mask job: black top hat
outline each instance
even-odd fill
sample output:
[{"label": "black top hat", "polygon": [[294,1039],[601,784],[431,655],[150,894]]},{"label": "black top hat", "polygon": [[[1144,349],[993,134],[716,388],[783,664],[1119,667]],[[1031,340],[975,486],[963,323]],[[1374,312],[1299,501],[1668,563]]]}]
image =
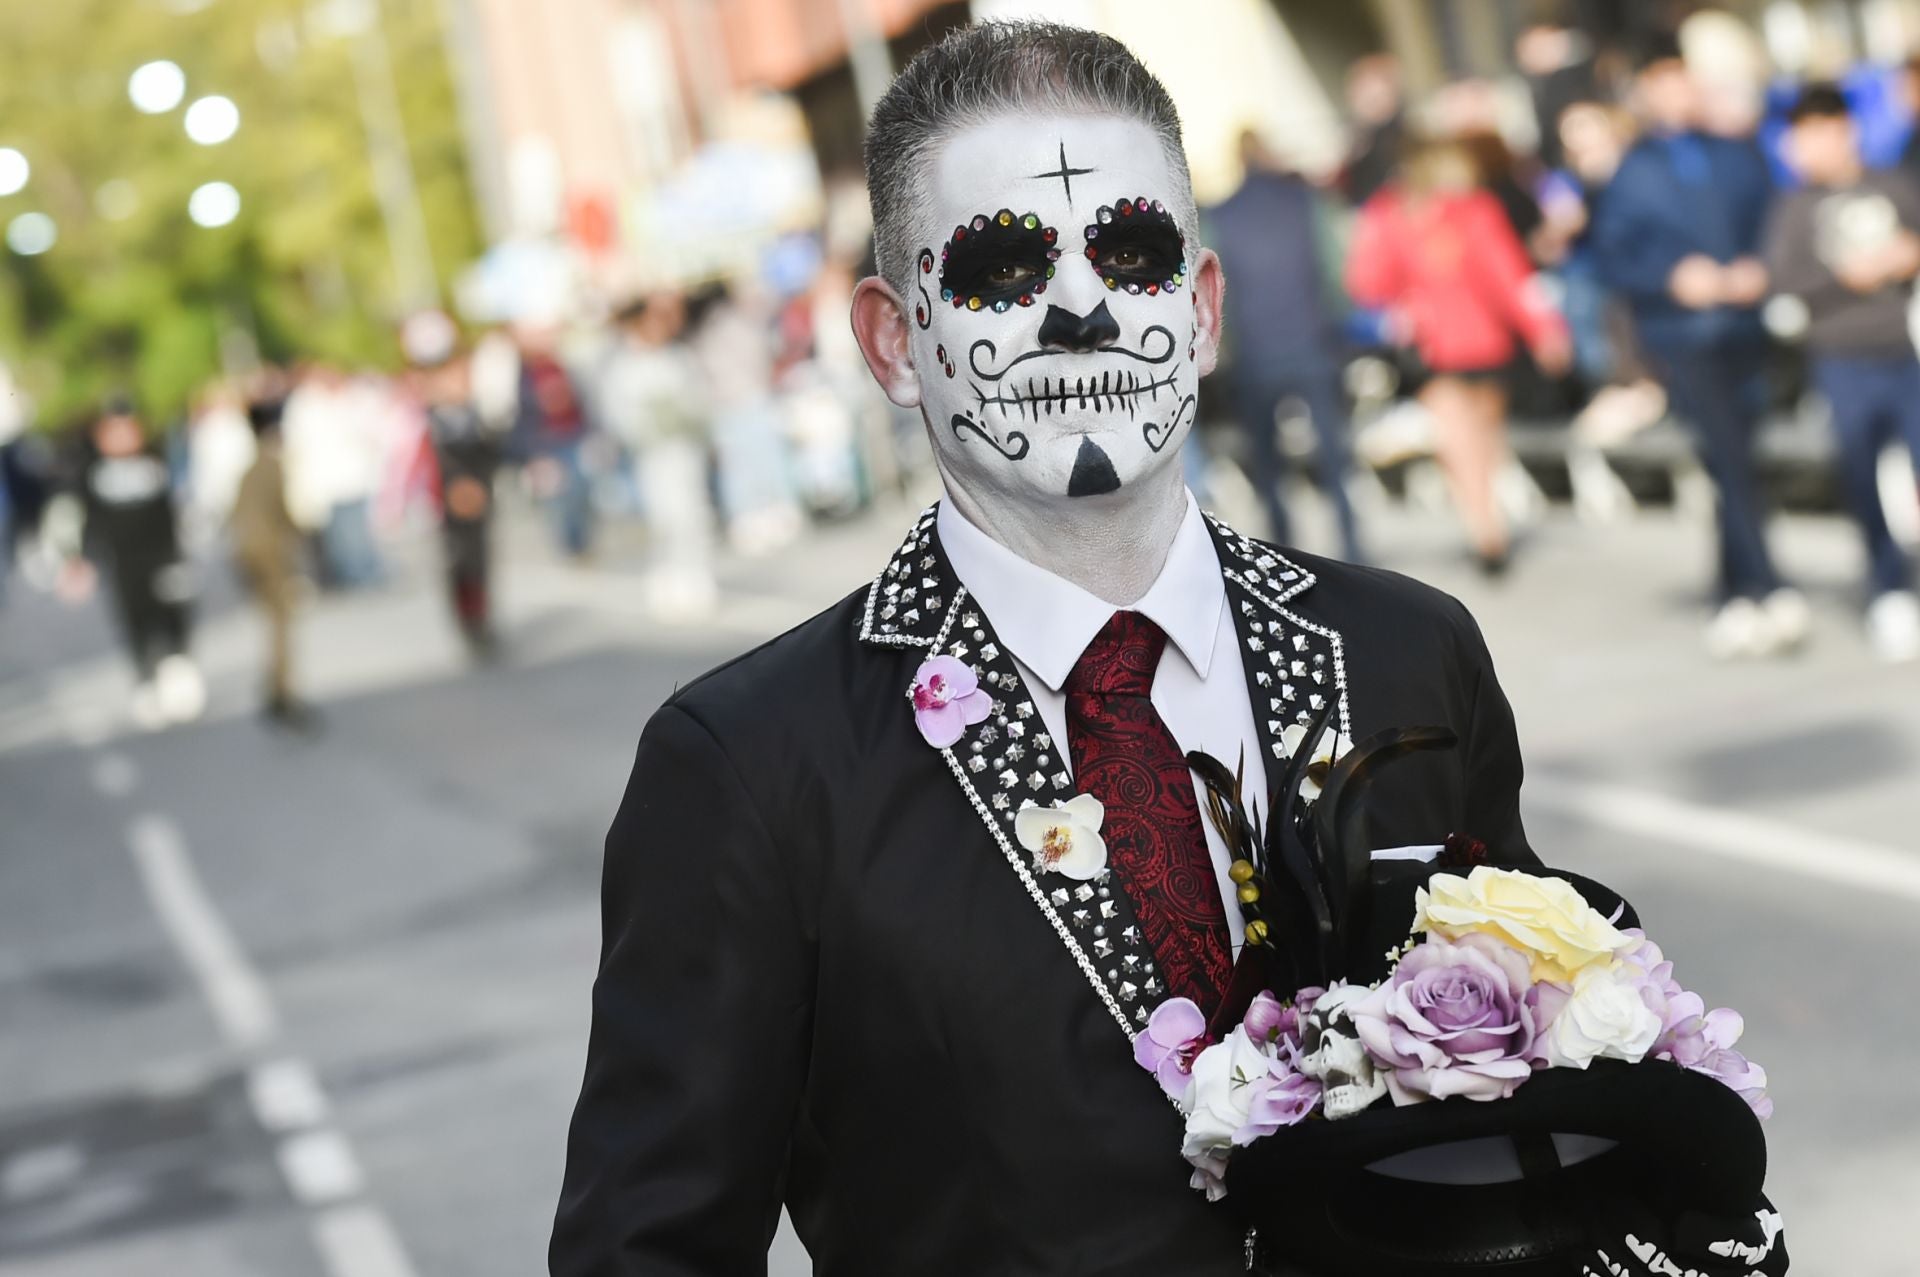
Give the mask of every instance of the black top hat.
[{"label": "black top hat", "polygon": [[[1625,1228],[1707,1277],[1723,1259],[1701,1243],[1698,1254],[1684,1248],[1703,1220],[1753,1224],[1755,1208],[1764,1206],[1765,1140],[1757,1117],[1740,1094],[1715,1079],[1670,1062],[1602,1059],[1586,1067],[1539,1069],[1505,1100],[1436,1100],[1398,1108],[1387,1098],[1340,1120],[1310,1119],[1235,1149],[1227,1162],[1225,1206],[1241,1215],[1283,1257],[1326,1277],[1435,1277],[1468,1272],[1543,1277],[1579,1272],[1598,1247],[1620,1252]],[[1263,987],[1280,996],[1336,979],[1367,985],[1385,976],[1415,917],[1415,894],[1437,872],[1465,872],[1471,865],[1372,860],[1364,835],[1364,793],[1369,772],[1406,750],[1449,746],[1450,733],[1412,728],[1371,737],[1333,766],[1312,813],[1303,812],[1296,795],[1313,749],[1303,746],[1278,787],[1267,837],[1245,824],[1238,833],[1258,839],[1259,893],[1274,921],[1272,943],[1246,946],[1213,1027],[1217,1041]],[[1597,911],[1625,927],[1638,926],[1637,914],[1616,892],[1580,875],[1529,866],[1526,872],[1568,880]],[[1197,761],[1218,818],[1242,818],[1222,767]],[[1784,1246],[1763,1266],[1725,1257],[1727,1273],[1785,1272]],[[1426,1168],[1409,1168],[1407,1155],[1422,1151]],[[1282,940],[1282,930],[1310,933],[1305,940]],[[1325,714],[1306,739],[1319,740]]]}]

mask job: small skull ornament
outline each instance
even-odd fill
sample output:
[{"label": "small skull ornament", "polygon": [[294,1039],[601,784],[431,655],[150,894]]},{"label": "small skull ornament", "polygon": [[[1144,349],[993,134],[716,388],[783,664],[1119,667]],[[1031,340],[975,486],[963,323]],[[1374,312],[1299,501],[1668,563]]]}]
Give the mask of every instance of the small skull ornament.
[{"label": "small skull ornament", "polygon": [[1365,987],[1341,985],[1333,988],[1319,998],[1312,1012],[1301,1021],[1302,1072],[1323,1084],[1323,1113],[1328,1120],[1336,1120],[1362,1111],[1387,1092],[1386,1079],[1379,1075],[1353,1027],[1348,1008],[1370,992]]}]

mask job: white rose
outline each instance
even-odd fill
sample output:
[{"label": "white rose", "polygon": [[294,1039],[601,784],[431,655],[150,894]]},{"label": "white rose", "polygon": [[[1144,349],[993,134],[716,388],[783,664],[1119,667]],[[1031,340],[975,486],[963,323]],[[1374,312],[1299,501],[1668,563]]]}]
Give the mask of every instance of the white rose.
[{"label": "white rose", "polygon": [[1639,972],[1616,962],[1586,966],[1574,975],[1571,993],[1540,1038],[1537,1051],[1550,1067],[1585,1068],[1595,1058],[1614,1058],[1636,1063],[1645,1057],[1663,1029],[1662,1018],[1646,1005],[1639,988]]},{"label": "white rose", "polygon": [[1017,841],[1032,854],[1035,871],[1056,872],[1080,881],[1091,880],[1107,870],[1107,849],[1100,831],[1105,809],[1097,796],[1082,794],[1056,807],[1032,806],[1017,812],[1014,824]]},{"label": "white rose", "polygon": [[1248,1123],[1253,1095],[1251,1083],[1270,1075],[1269,1059],[1241,1028],[1236,1028],[1221,1042],[1207,1048],[1195,1058],[1191,1071],[1192,1081],[1187,1094],[1188,1112],[1182,1155],[1198,1167],[1205,1158],[1221,1156],[1233,1148],[1233,1136]]}]

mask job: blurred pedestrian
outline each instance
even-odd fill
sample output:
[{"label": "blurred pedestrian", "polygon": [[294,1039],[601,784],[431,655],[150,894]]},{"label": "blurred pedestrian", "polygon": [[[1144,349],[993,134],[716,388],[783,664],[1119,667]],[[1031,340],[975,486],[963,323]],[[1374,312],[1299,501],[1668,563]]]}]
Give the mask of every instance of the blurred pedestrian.
[{"label": "blurred pedestrian", "polygon": [[1655,41],[1643,57],[1635,88],[1649,131],[1627,154],[1601,202],[1593,231],[1595,260],[1607,285],[1628,300],[1642,349],[1677,413],[1690,428],[1698,453],[1718,492],[1718,607],[1706,631],[1707,649],[1718,658],[1771,654],[1800,645],[1810,632],[1810,615],[1803,597],[1783,584],[1767,549],[1754,447],[1766,396],[1762,376],[1767,345],[1758,310],[1768,288],[1767,271],[1758,255],[1772,188],[1765,158],[1753,143],[1709,134],[1700,127],[1700,95],[1675,40]]},{"label": "blurred pedestrian", "polygon": [[1239,146],[1245,174],[1241,187],[1207,214],[1209,240],[1233,266],[1235,284],[1225,299],[1226,332],[1233,356],[1225,372],[1228,395],[1250,446],[1250,476],[1266,508],[1272,540],[1291,545],[1291,528],[1283,492],[1286,464],[1278,442],[1275,416],[1283,400],[1296,399],[1306,406],[1316,437],[1315,461],[1320,484],[1333,508],[1343,557],[1352,562],[1364,561],[1347,479],[1351,463],[1347,407],[1341,378],[1343,350],[1340,329],[1344,299],[1338,280],[1341,255],[1336,228],[1319,192],[1281,159],[1257,132],[1250,129],[1242,133]]},{"label": "blurred pedestrian", "polygon": [[1438,456],[1482,570],[1493,576],[1505,571],[1510,553],[1509,531],[1496,494],[1495,479],[1509,459],[1505,428],[1508,371],[1524,343],[1542,368],[1557,375],[1569,365],[1570,345],[1565,325],[1536,282],[1527,253],[1497,200],[1482,185],[1471,155],[1451,139],[1426,139],[1411,148],[1399,180],[1374,197],[1361,212],[1348,262],[1347,285],[1356,303],[1390,310],[1428,375],[1418,395],[1433,421]]},{"label": "blurred pedestrian", "polygon": [[448,598],[457,625],[472,657],[487,661],[497,656],[498,642],[493,622],[492,553],[491,539],[495,505],[494,480],[503,456],[504,440],[500,431],[482,417],[473,400],[471,357],[457,348],[448,350],[421,372],[421,391],[438,474],[439,506]]},{"label": "blurred pedestrian", "polygon": [[561,550],[574,560],[588,560],[593,550],[595,523],[588,450],[592,424],[581,388],[558,352],[558,333],[547,325],[529,325],[516,334],[520,358],[517,414],[511,441],[517,453],[527,459],[536,493],[550,505]]},{"label": "blurred pedestrian", "polygon": [[712,440],[716,458],[719,501],[728,539],[735,550],[748,554],[765,554],[793,541],[804,528],[804,520],[795,497],[779,405],[774,393],[773,344],[762,301],[750,288],[721,287],[706,303],[704,317],[691,336],[691,348],[699,364],[712,410]]},{"label": "blurred pedestrian", "polygon": [[1367,55],[1350,64],[1345,79],[1345,98],[1355,136],[1342,172],[1340,184],[1348,200],[1355,206],[1362,205],[1390,181],[1399,167],[1405,134],[1405,103],[1399,61],[1389,53]]},{"label": "blurred pedestrian", "polygon": [[256,435],[243,400],[229,384],[218,383],[208,388],[189,419],[187,435],[188,473],[187,489],[190,526],[196,544],[205,545],[225,526],[232,513],[240,481],[255,459]]},{"label": "blurred pedestrian", "polygon": [[1871,172],[1864,168],[1849,106],[1837,86],[1821,84],[1805,89],[1791,110],[1786,155],[1805,186],[1781,196],[1767,238],[1767,259],[1775,292],[1797,298],[1806,309],[1812,380],[1831,408],[1842,494],[1865,537],[1869,561],[1868,633],[1877,655],[1888,661],[1920,660],[1920,599],[1914,594],[1914,567],[1890,533],[1876,477],[1882,448],[1898,440],[1920,461],[1920,365],[1906,320],[1920,268],[1920,185],[1901,171]]},{"label": "blurred pedestrian", "polygon": [[357,392],[349,377],[341,370],[319,362],[304,369],[285,405],[282,429],[289,507],[299,526],[318,537],[323,585],[353,589],[377,585],[386,575],[373,534],[373,504],[385,469],[387,448],[384,426],[367,395]]},{"label": "blurred pedestrian", "polygon": [[235,560],[267,627],[268,653],[263,711],[269,722],[295,730],[308,730],[316,723],[312,713],[295,694],[293,679],[293,630],[300,589],[298,566],[303,536],[287,505],[282,432],[285,404],[277,398],[251,402],[246,413],[256,441],[255,458],[237,485],[230,526]]},{"label": "blurred pedestrian", "polygon": [[120,627],[138,679],[132,706],[135,720],[146,728],[190,721],[202,714],[207,699],[203,678],[188,652],[193,586],[191,571],[182,554],[169,471],[164,461],[148,445],[139,419],[127,400],[110,401],[88,431],[89,454],[80,473],[78,494],[82,513],[79,555],[68,560],[68,593],[85,595],[102,576],[108,581]]},{"label": "blurred pedestrian", "polygon": [[636,472],[637,488],[650,536],[650,563],[644,586],[648,606],[656,616],[683,619],[710,613],[719,599],[713,568],[714,522],[709,456],[707,394],[700,367],[682,341],[686,306],[678,293],[660,293],[621,311],[619,338],[604,367],[601,396],[610,429],[630,451]]}]

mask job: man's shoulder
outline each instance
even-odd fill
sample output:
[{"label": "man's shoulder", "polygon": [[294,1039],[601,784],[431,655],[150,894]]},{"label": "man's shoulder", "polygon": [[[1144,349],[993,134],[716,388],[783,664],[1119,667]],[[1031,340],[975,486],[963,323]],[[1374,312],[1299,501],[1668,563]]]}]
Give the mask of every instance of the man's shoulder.
[{"label": "man's shoulder", "polygon": [[844,598],[792,628],[715,667],[676,690],[655,714],[656,719],[677,714],[692,719],[730,755],[790,742],[797,731],[820,728],[846,713],[845,702],[861,690],[863,673],[878,673],[877,652],[860,644],[858,630],[870,586],[864,584]]}]

